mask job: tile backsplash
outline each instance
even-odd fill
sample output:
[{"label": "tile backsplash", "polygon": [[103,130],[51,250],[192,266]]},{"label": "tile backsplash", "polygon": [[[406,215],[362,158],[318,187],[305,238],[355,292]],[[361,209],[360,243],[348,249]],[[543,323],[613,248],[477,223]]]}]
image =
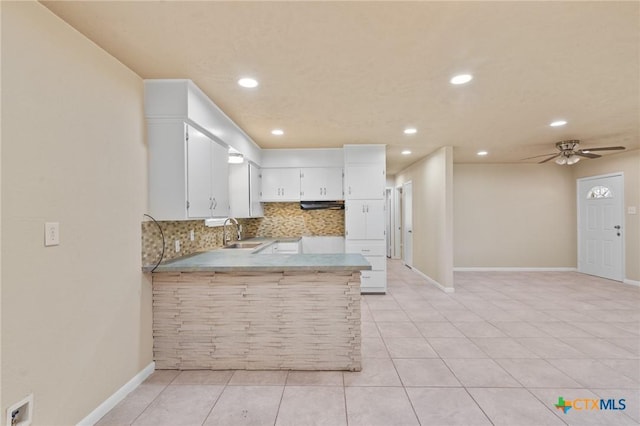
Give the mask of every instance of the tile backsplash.
[{"label": "tile backsplash", "polygon": [[[344,210],[301,210],[298,203],[264,203],[264,218],[238,219],[243,229],[243,238],[260,237],[333,236],[344,236]],[[162,221],[158,222],[164,234],[165,246],[164,261],[199,252],[215,249],[223,246],[223,227],[208,227],[204,225],[204,220],[193,220],[191,221]],[[142,265],[152,265],[158,262],[162,252],[162,238],[156,222],[149,220],[142,222]],[[175,246],[176,239],[180,241],[181,251],[175,252]],[[230,232],[232,239],[236,237],[235,228]],[[190,234],[193,229],[194,235],[194,242],[190,238]]]},{"label": "tile backsplash", "polygon": [[247,231],[256,236],[264,237],[301,236],[339,236],[344,235],[344,210],[301,210],[299,203],[263,203],[264,217],[244,220]]}]

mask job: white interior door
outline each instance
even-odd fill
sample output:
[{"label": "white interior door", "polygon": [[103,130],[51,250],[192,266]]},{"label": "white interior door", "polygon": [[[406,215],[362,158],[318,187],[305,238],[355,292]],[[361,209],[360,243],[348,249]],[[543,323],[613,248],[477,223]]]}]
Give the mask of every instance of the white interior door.
[{"label": "white interior door", "polygon": [[578,271],[584,273],[619,281],[624,279],[624,252],[623,201],[624,183],[622,174],[580,179],[578,179]]},{"label": "white interior door", "polygon": [[404,264],[410,267],[413,265],[413,238],[412,215],[412,182],[410,181],[403,184],[402,202],[403,220],[403,258]]}]

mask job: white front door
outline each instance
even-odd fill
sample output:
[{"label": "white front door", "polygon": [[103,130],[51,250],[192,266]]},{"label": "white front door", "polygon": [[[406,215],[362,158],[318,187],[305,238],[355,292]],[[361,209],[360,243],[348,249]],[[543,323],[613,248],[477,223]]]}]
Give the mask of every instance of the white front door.
[{"label": "white front door", "polygon": [[622,174],[580,179],[578,179],[578,271],[584,273],[614,280],[622,281],[624,277],[623,250],[624,239],[623,218],[623,201],[624,183]]},{"label": "white front door", "polygon": [[412,253],[413,249],[413,237],[412,214],[412,182],[410,181],[403,184],[403,189],[402,196],[403,204],[402,208],[403,212],[403,256],[404,264],[410,267],[413,265],[413,257]]}]

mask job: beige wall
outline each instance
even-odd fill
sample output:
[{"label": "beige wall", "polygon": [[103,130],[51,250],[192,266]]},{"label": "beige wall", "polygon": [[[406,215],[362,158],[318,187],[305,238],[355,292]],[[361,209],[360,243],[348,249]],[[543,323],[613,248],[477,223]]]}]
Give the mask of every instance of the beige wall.
[{"label": "beige wall", "polygon": [[625,205],[624,210],[625,221],[624,228],[626,260],[625,275],[626,280],[640,281],[640,234],[640,212],[634,215],[627,214],[627,207],[635,206],[637,212],[640,208],[640,150],[626,152],[604,156],[596,160],[580,161],[573,170],[575,179],[618,172],[623,172],[625,189],[624,194]]},{"label": "beige wall", "polygon": [[[152,361],[150,284],[140,270],[141,219],[146,209],[146,147],[144,141],[143,86],[140,78],[36,2],[2,2],[2,334],[2,420],[9,405],[34,392],[34,425],[69,425],[77,423]],[[61,245],[54,247],[43,247],[44,222],[59,221]]]},{"label": "beige wall", "polygon": [[413,267],[445,287],[453,288],[453,190],[452,171],[453,163],[452,159],[453,153],[451,147],[443,147],[432,154],[410,166],[396,175],[396,186],[412,180],[413,242]]},{"label": "beige wall", "polygon": [[454,267],[576,267],[576,257],[575,182],[570,168],[553,164],[454,164]]}]

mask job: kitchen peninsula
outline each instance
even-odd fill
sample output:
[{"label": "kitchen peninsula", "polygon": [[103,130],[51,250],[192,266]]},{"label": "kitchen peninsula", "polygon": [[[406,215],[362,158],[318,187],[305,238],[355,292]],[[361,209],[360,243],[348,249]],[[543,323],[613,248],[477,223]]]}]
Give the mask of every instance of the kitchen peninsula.
[{"label": "kitchen peninsula", "polygon": [[262,240],[255,248],[219,249],[184,257],[159,265],[153,273],[153,316],[154,356],[157,369],[240,369],[339,370],[359,371],[361,367],[360,270],[371,270],[371,266],[361,254],[259,254],[276,240]]}]

